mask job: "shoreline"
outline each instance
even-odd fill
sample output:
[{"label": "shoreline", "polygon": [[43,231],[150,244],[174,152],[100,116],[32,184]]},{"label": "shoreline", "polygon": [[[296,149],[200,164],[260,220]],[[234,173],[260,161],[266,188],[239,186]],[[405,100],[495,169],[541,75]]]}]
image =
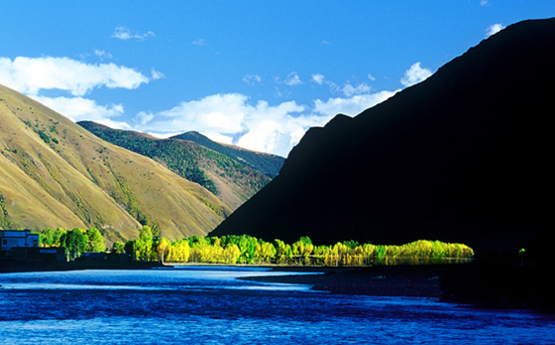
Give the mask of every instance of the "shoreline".
[{"label": "shoreline", "polygon": [[289,271],[324,272],[324,274],[318,275],[309,274],[305,275],[301,274],[276,276],[243,277],[238,279],[262,282],[298,284],[311,285],[311,290],[324,291],[335,294],[386,296],[391,297],[398,296],[439,298],[443,296],[443,290],[440,282],[450,268],[446,265],[421,266],[383,266],[361,267],[343,267],[339,268],[327,267],[278,267],[272,269],[278,271]]},{"label": "shoreline", "polygon": [[[219,267],[254,268],[264,268],[274,271],[288,271],[298,273],[293,275],[243,277],[237,279],[271,283],[281,283],[310,285],[312,290],[323,291],[333,294],[362,295],[388,297],[417,297],[434,298],[440,301],[471,305],[478,308],[505,309],[526,309],[555,314],[555,296],[552,292],[555,287],[546,267],[515,267],[480,263],[441,265],[342,267],[262,265],[231,265],[193,264],[176,265],[148,262],[81,261],[67,262],[36,262],[8,261],[2,260],[0,264],[0,278],[2,273],[64,271],[93,269],[106,270],[133,270],[176,267],[207,268],[215,269]],[[297,274],[300,272],[322,272],[325,274]]]},{"label": "shoreline", "polygon": [[[291,268],[298,271],[324,271],[324,275],[297,275],[246,277],[240,279],[264,282],[300,284],[311,285],[312,290],[328,292],[334,294],[359,295],[386,297],[417,297],[434,298],[443,302],[465,304],[474,308],[497,309],[520,309],[551,314],[555,314],[555,296],[552,292],[555,284],[545,267],[511,267],[480,263],[452,265],[390,266],[382,266],[351,268]],[[291,270],[288,268],[279,268],[276,270]]]}]

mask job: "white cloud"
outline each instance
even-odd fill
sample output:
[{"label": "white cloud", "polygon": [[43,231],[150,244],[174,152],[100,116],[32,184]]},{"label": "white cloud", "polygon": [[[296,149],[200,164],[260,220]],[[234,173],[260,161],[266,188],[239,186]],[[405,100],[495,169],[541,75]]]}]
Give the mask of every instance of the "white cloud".
[{"label": "white cloud", "polygon": [[127,123],[113,120],[110,118],[121,116],[124,112],[124,107],[120,104],[113,104],[109,106],[100,106],[93,100],[80,97],[74,97],[70,98],[64,97],[58,97],[54,98],[39,96],[32,96],[34,99],[48,107],[69,118],[74,121],[88,120],[97,122],[113,128],[124,129],[129,129],[130,127]]},{"label": "white cloud", "polygon": [[300,78],[297,73],[298,72],[292,72],[285,78],[284,83],[285,84],[289,86],[294,86],[303,84]]},{"label": "white cloud", "polygon": [[143,41],[151,37],[155,37],[155,34],[151,31],[149,31],[143,34],[139,34],[138,32],[131,32],[131,31],[128,27],[123,25],[124,26],[119,26],[115,28],[115,30],[110,37],[122,40],[128,40],[133,39],[141,41]]},{"label": "white cloud", "polygon": [[[183,102],[170,109],[159,112],[139,112],[129,124],[123,120],[124,108],[122,104],[97,104],[95,100],[84,97],[88,92],[99,87],[134,89],[151,80],[165,77],[162,73],[152,68],[147,76],[133,69],[111,63],[107,64],[89,64],[67,58],[42,57],[38,58],[17,57],[13,60],[0,57],[0,83],[31,96],[43,104],[76,121],[91,120],[115,128],[140,130],[159,135],[180,133],[192,130],[200,132],[216,141],[237,145],[248,149],[286,156],[311,126],[322,126],[338,113],[354,115],[392,96],[395,92],[386,91],[371,93],[371,87],[364,83],[352,85],[348,83],[341,86],[330,81],[320,74],[313,74],[311,81],[320,85],[328,85],[333,92],[342,96],[325,100],[316,99],[311,106],[298,104],[294,101],[284,102],[272,105],[265,101],[251,102],[248,96],[236,93],[211,95],[197,100]],[[296,72],[292,72],[282,81],[276,78],[276,83],[290,86],[303,84]],[[50,89],[67,91],[66,97],[45,97],[40,91]],[[248,83],[260,83],[263,79],[257,75],[247,75],[242,79]],[[103,51],[95,51],[95,56],[104,56]],[[275,85],[276,94],[281,92]]]},{"label": "white cloud", "polygon": [[182,134],[184,133],[182,132],[176,132],[162,133],[148,132],[147,130],[146,134],[153,136],[160,139],[165,139]]},{"label": "white cloud", "polygon": [[350,83],[346,83],[342,89],[342,91],[345,95],[346,97],[350,97],[354,95],[357,95],[367,93],[371,91],[371,89],[367,84],[363,83],[359,84],[357,87],[353,87]]},{"label": "white cloud", "polygon": [[367,76],[369,80],[370,79],[371,81],[375,81],[376,79],[372,74],[368,74]]},{"label": "white cloud", "polygon": [[423,68],[421,66],[421,62],[417,62],[410,67],[405,73],[403,77],[400,81],[403,86],[408,87],[418,83],[426,79],[432,75],[431,69]]},{"label": "white cloud", "polygon": [[160,72],[155,70],[156,69],[151,69],[151,79],[154,80],[165,78],[165,76],[164,74]]},{"label": "white cloud", "polygon": [[233,94],[219,94],[208,96],[199,100],[184,102],[169,110],[153,114],[144,112],[137,115],[136,129],[159,133],[180,131],[184,132],[192,130],[198,131],[217,141],[229,143],[253,150],[264,152],[268,152],[285,156],[310,126],[322,125],[322,118],[316,115],[304,114],[306,107],[293,102],[284,102],[274,106],[269,105],[266,101],[260,101],[255,104],[248,103],[249,98],[244,95],[235,93]]},{"label": "white cloud", "polygon": [[275,98],[281,98],[283,95],[277,86],[275,88],[274,86],[274,91],[273,93]]},{"label": "white cloud", "polygon": [[262,83],[262,79],[260,75],[245,75],[242,79],[243,81],[249,85],[261,84]]},{"label": "white cloud", "polygon": [[320,85],[323,83],[325,78],[324,75],[317,73],[312,75],[312,81]]},{"label": "white cloud", "polygon": [[113,59],[113,55],[104,51],[105,50],[96,50],[95,48],[94,53],[94,54],[100,58],[101,60],[108,59]]},{"label": "white cloud", "polygon": [[490,25],[490,26],[486,28],[485,35],[487,37],[489,37],[497,33],[505,28],[505,26],[504,25],[500,23],[495,23],[497,24]]},{"label": "white cloud", "polygon": [[[113,63],[105,64],[89,64],[64,57],[60,58],[48,57],[31,58],[27,57],[16,57],[13,61],[9,58],[0,58],[0,83],[27,95],[74,121],[89,120],[101,123],[114,128],[127,129],[131,127],[125,122],[112,119],[124,115],[124,108],[122,104],[99,105],[94,100],[82,97],[92,90],[99,87],[134,89],[151,80],[162,78],[163,74],[153,69],[151,71],[151,79],[136,70],[123,66],[119,66]],[[42,90],[57,90],[66,91],[69,97],[48,97],[40,94]],[[107,52],[95,50],[95,55],[102,57],[108,57]]]},{"label": "white cloud", "polygon": [[224,135],[219,133],[208,133],[204,132],[206,133],[202,133],[210,139],[216,142],[231,145],[233,145],[233,137]]},{"label": "white cloud", "polygon": [[315,126],[323,126],[334,116],[339,113],[354,115],[392,96],[395,92],[384,91],[371,94],[359,94],[346,98],[331,98],[327,101],[315,100],[313,107],[300,105],[293,101],[280,103],[274,106],[270,105],[265,101],[259,101],[255,104],[251,104],[248,97],[239,93],[229,94],[219,94],[208,96],[199,100],[184,102],[171,109],[157,113],[139,113],[135,120],[135,129],[154,133],[197,131],[216,141],[235,145],[256,151],[267,152],[285,156],[301,139],[308,128]]},{"label": "white cloud", "polygon": [[205,40],[203,39],[197,39],[190,43],[193,45],[201,46],[205,46],[207,45]]},{"label": "white cloud", "polygon": [[369,93],[371,91],[371,87],[365,83],[362,83],[354,87],[348,80],[342,87],[329,80],[325,79],[324,75],[320,74],[313,74],[311,80],[311,81],[320,85],[324,84],[329,86],[331,94],[342,93],[347,97],[351,97],[354,95]]},{"label": "white cloud", "polygon": [[0,58],[0,83],[28,95],[37,95],[41,89],[57,89],[67,91],[75,96],[82,96],[97,87],[136,89],[143,83],[148,83],[150,79],[141,73],[133,69],[112,63],[106,64],[89,64],[67,58],[45,57],[34,58],[22,57],[16,57],[13,61],[9,58]]},{"label": "white cloud", "polygon": [[244,128],[242,123],[246,114],[251,110],[246,104],[248,97],[240,94],[215,94],[196,101],[183,102],[171,109],[154,114],[142,112],[137,115],[142,125],[149,124],[148,129],[154,131],[166,131],[170,128],[173,132],[178,128],[186,131],[193,130],[201,132],[216,132],[229,133],[241,132]]},{"label": "white cloud", "polygon": [[371,107],[386,100],[399,91],[382,91],[374,93],[363,94],[345,98],[331,98],[325,101],[318,99],[314,102],[314,112],[324,115],[330,118],[340,113],[352,116],[354,116]]},{"label": "white cloud", "polygon": [[488,5],[488,0],[480,0],[480,5],[483,6],[488,6],[489,4]]}]

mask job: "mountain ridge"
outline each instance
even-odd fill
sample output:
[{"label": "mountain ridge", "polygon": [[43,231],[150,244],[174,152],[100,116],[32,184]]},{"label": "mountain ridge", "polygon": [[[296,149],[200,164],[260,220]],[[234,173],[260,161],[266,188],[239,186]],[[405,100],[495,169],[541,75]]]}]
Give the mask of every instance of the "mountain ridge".
[{"label": "mountain ridge", "polygon": [[136,131],[113,129],[107,126],[89,121],[82,121],[77,124],[104,140],[152,159],[160,163],[175,173],[188,180],[199,184],[208,190],[233,210],[234,210],[269,182],[270,178],[261,172],[202,145],[192,141],[175,138],[161,139]]},{"label": "mountain ridge", "polygon": [[252,168],[260,171],[271,178],[275,178],[279,173],[285,159],[279,156],[267,153],[254,151],[231,145],[218,143],[195,131],[190,131],[188,132],[173,136],[170,138],[193,141],[208,148],[225,155],[235,160]]}]

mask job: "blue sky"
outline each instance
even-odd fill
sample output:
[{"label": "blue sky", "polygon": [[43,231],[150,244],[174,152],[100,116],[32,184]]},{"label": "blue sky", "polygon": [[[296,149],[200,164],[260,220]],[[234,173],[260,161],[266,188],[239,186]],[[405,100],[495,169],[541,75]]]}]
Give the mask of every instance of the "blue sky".
[{"label": "blue sky", "polygon": [[353,116],[432,74],[441,66],[506,26],[523,20],[555,17],[555,2],[542,0],[318,1],[102,1],[19,1],[3,1],[0,25],[0,83],[32,97],[74,120],[93,120],[116,128],[137,130],[158,135],[175,134],[193,130],[203,133],[216,140],[252,149],[286,156],[309,127],[323,125],[339,112]]}]

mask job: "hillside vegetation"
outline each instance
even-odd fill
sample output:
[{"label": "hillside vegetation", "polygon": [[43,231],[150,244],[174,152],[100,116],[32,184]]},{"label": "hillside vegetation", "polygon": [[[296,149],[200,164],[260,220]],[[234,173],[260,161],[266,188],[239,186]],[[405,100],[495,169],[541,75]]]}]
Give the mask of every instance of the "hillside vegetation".
[{"label": "hillside vegetation", "polygon": [[153,159],[159,162],[177,174],[204,187],[233,209],[237,208],[272,180],[266,175],[222,154],[191,141],[178,139],[160,139],[138,132],[112,129],[103,125],[88,121],[84,121],[77,123],[100,138],[114,144]]},{"label": "hillside vegetation", "polygon": [[109,243],[135,237],[142,223],[161,230],[164,236],[173,239],[194,235],[204,235],[222,221],[232,210],[202,186],[184,179],[153,160],[105,142],[58,113],[4,86],[0,86],[0,207],[0,228],[13,228],[43,229],[48,227],[79,228],[98,228]]},{"label": "hillside vegetation", "polygon": [[273,179],[278,175],[280,170],[284,163],[285,159],[279,156],[266,153],[252,151],[235,146],[221,144],[213,141],[198,132],[191,131],[172,137],[174,139],[180,139],[192,141],[225,155],[235,160],[261,172]]}]

